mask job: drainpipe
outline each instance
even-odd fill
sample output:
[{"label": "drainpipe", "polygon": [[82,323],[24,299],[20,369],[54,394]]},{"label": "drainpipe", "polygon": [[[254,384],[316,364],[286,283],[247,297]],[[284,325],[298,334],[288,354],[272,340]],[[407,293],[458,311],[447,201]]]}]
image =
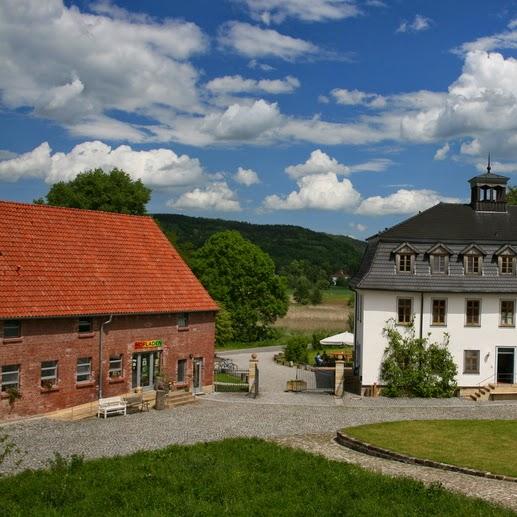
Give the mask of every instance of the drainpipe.
[{"label": "drainpipe", "polygon": [[99,379],[98,398],[101,399],[103,398],[103,371],[102,364],[104,343],[103,342],[104,329],[105,325],[110,325],[113,319],[113,315],[110,315],[109,319],[101,324],[99,336]]},{"label": "drainpipe", "polygon": [[425,293],[421,292],[420,307],[420,323],[419,328],[420,326],[419,333],[420,339],[422,339],[423,333],[423,310],[424,294]]}]

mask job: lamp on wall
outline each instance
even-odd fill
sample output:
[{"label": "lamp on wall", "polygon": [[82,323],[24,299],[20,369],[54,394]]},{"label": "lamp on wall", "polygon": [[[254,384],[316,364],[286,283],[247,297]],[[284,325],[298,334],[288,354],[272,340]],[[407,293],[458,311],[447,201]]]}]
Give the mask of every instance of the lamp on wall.
[{"label": "lamp on wall", "polygon": [[193,354],[190,354],[189,357],[191,359],[193,359]]}]

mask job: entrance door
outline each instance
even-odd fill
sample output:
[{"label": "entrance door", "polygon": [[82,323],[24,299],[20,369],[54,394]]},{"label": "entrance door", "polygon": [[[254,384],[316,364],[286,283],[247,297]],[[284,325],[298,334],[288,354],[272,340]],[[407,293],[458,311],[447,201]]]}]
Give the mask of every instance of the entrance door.
[{"label": "entrance door", "polygon": [[155,382],[155,377],[158,371],[159,359],[159,352],[151,352],[147,353],[139,353],[133,354],[132,363],[132,388],[141,387],[144,389],[153,389]]},{"label": "entrance door", "polygon": [[203,393],[203,386],[202,382],[203,374],[202,376],[203,366],[203,361],[200,357],[193,360],[193,393],[198,394]]},{"label": "entrance door", "polygon": [[515,348],[511,347],[497,347],[497,383],[513,383],[515,374]]}]

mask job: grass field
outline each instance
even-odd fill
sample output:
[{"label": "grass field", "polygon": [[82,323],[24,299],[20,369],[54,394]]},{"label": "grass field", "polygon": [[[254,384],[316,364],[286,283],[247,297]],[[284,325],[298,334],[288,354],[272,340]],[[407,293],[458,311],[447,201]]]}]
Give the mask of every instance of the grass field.
[{"label": "grass field", "polygon": [[349,302],[353,297],[353,293],[349,289],[336,287],[322,291],[323,302],[319,305],[301,305],[291,302],[287,315],[276,322],[275,326],[281,328],[292,330],[305,331],[314,331],[322,329],[326,329],[333,333],[342,332],[347,330],[347,320],[350,309]]},{"label": "grass field", "polygon": [[511,516],[511,512],[484,502],[450,493],[437,486],[426,487],[421,483],[407,479],[384,477],[347,464],[328,461],[322,457],[281,447],[255,439],[234,439],[191,446],[174,446],[161,450],[138,453],[130,456],[90,461],[56,462],[51,470],[27,472],[0,480],[0,506],[3,515],[14,516],[42,515],[47,516],[139,515],[204,516],[230,515],[235,516],[334,516],[338,515],[371,516]]},{"label": "grass field", "polygon": [[505,475],[517,477],[517,421],[499,420],[443,420],[436,421],[403,421],[361,426],[345,429],[346,434],[381,447],[413,456]]}]

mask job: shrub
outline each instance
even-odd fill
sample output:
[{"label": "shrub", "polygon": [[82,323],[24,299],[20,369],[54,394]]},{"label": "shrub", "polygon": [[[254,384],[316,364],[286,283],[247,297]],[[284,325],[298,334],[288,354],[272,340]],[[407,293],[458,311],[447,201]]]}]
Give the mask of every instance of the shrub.
[{"label": "shrub", "polygon": [[305,337],[301,336],[292,336],[288,341],[286,345],[284,351],[286,361],[293,361],[294,363],[298,363],[303,364],[307,363],[308,358],[307,345],[307,341]]},{"label": "shrub", "polygon": [[402,396],[417,397],[452,397],[457,387],[455,379],[457,368],[448,349],[449,339],[448,334],[444,333],[443,343],[430,343],[430,335],[423,338],[416,338],[413,324],[407,327],[403,335],[396,326],[394,320],[389,320],[382,334],[387,337],[388,343],[381,368],[381,380],[385,385],[382,392],[387,396],[396,397]]}]

